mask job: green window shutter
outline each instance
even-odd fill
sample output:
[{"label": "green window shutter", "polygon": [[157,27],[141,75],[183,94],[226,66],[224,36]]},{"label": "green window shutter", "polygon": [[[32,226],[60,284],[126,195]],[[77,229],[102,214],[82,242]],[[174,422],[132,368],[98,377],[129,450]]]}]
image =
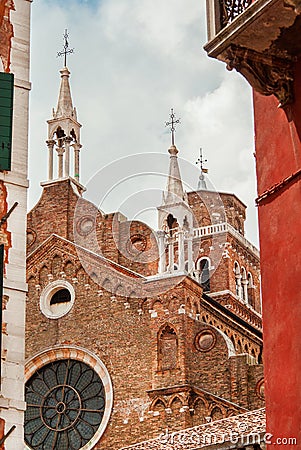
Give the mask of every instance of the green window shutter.
[{"label": "green window shutter", "polygon": [[0,170],[11,170],[11,159],[12,137],[13,104],[14,86],[14,75],[10,73],[6,73],[0,72]]},{"label": "green window shutter", "polygon": [[[4,266],[4,244],[0,244],[0,353],[2,356],[2,318],[3,298],[3,286]],[[0,358],[0,390],[1,388],[1,382],[2,368],[1,366],[2,362],[2,358]]]}]

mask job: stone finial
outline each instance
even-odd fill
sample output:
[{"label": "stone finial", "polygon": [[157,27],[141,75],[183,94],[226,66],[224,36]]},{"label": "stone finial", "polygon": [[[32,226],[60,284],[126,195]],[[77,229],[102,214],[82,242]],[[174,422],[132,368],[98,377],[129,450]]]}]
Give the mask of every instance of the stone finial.
[{"label": "stone finial", "polygon": [[175,156],[177,156],[178,152],[178,150],[175,145],[172,145],[168,150],[168,153],[169,151],[170,155]]}]

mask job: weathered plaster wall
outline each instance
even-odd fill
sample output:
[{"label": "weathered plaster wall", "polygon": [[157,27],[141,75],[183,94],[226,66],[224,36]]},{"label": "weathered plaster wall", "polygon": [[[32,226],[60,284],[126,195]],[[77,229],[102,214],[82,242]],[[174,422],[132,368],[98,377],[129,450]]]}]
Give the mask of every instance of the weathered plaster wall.
[{"label": "weathered plaster wall", "polygon": [[[267,430],[275,436],[298,437],[298,442],[301,442],[300,422],[301,418],[301,395],[299,377],[301,366],[301,336],[300,332],[301,312],[301,258],[300,209],[301,197],[300,176],[261,203],[259,210],[263,307],[263,319],[265,346],[266,406],[269,413],[267,419]],[[301,151],[300,139],[301,131],[301,60],[296,64],[295,91],[295,102],[286,113],[278,107],[276,97],[264,97],[254,92],[255,132],[258,190],[259,195],[291,175],[300,169]]]}]

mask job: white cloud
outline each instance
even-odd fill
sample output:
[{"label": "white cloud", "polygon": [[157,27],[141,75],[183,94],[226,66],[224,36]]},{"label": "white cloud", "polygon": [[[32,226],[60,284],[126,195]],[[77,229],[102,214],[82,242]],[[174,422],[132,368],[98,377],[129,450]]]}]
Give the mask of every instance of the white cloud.
[{"label": "white cloud", "polygon": [[[90,2],[58,2],[45,0],[33,3],[32,44],[32,74],[33,88],[31,96],[30,197],[30,207],[36,202],[39,195],[38,183],[46,178],[47,168],[47,151],[45,143],[47,136],[46,120],[51,117],[51,110],[56,104],[59,85],[59,71],[63,62],[56,58],[56,52],[61,50],[63,43],[62,37],[65,27],[70,31],[70,46],[75,48],[75,54],[69,58],[68,65],[72,73],[71,82],[74,103],[78,111],[78,117],[83,126],[82,135],[81,178],[84,183],[100,168],[114,160],[133,153],[159,152],[165,154],[171,140],[163,124],[168,118],[170,108],[174,107],[182,122],[176,134],[177,143],[182,157],[194,164],[201,146],[206,154],[211,178],[217,189],[236,193],[249,205],[253,205],[255,195],[251,93],[247,85],[239,75],[227,72],[223,64],[208,58],[202,47],[206,41],[205,16],[204,2],[173,0],[163,2],[159,0],[102,0]],[[256,242],[255,208],[250,208],[249,237]],[[93,198],[93,192],[87,192],[87,198]],[[197,186],[197,178],[190,183]]]}]

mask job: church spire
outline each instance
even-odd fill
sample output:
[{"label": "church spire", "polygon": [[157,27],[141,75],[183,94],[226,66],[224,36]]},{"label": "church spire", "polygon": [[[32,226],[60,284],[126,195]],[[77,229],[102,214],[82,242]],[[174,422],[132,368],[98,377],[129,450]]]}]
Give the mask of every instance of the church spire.
[{"label": "church spire", "polygon": [[166,122],[165,125],[170,127],[172,139],[171,145],[168,151],[170,155],[169,173],[167,183],[166,192],[163,197],[164,204],[171,204],[185,199],[185,195],[181,178],[177,155],[178,154],[178,150],[175,145],[175,138],[174,134],[176,130],[175,125],[180,123],[180,119],[174,119],[176,118],[172,107],[170,117],[170,122]]},{"label": "church spire", "polygon": [[58,118],[73,117],[76,121],[76,111],[73,107],[71,92],[69,81],[70,72],[67,67],[67,55],[73,53],[74,49],[69,48],[69,34],[66,28],[64,36],[64,44],[63,51],[57,53],[58,57],[64,56],[64,68],[60,71],[61,75],[61,82],[59,95],[56,112],[53,110],[53,117],[57,119]]},{"label": "church spire", "polygon": [[70,87],[69,80],[70,73],[67,67],[65,67],[60,71],[61,75],[61,82],[60,89],[57,106],[56,111],[53,110],[53,117],[56,119],[66,118],[68,117],[77,120],[76,114],[76,110],[73,106]]},{"label": "church spire", "polygon": [[183,186],[179,167],[177,153],[178,155],[178,150],[174,144],[168,150],[170,157],[169,171],[167,183],[166,192],[164,196],[164,203],[167,204],[176,202],[180,200],[185,200],[185,194]]}]

